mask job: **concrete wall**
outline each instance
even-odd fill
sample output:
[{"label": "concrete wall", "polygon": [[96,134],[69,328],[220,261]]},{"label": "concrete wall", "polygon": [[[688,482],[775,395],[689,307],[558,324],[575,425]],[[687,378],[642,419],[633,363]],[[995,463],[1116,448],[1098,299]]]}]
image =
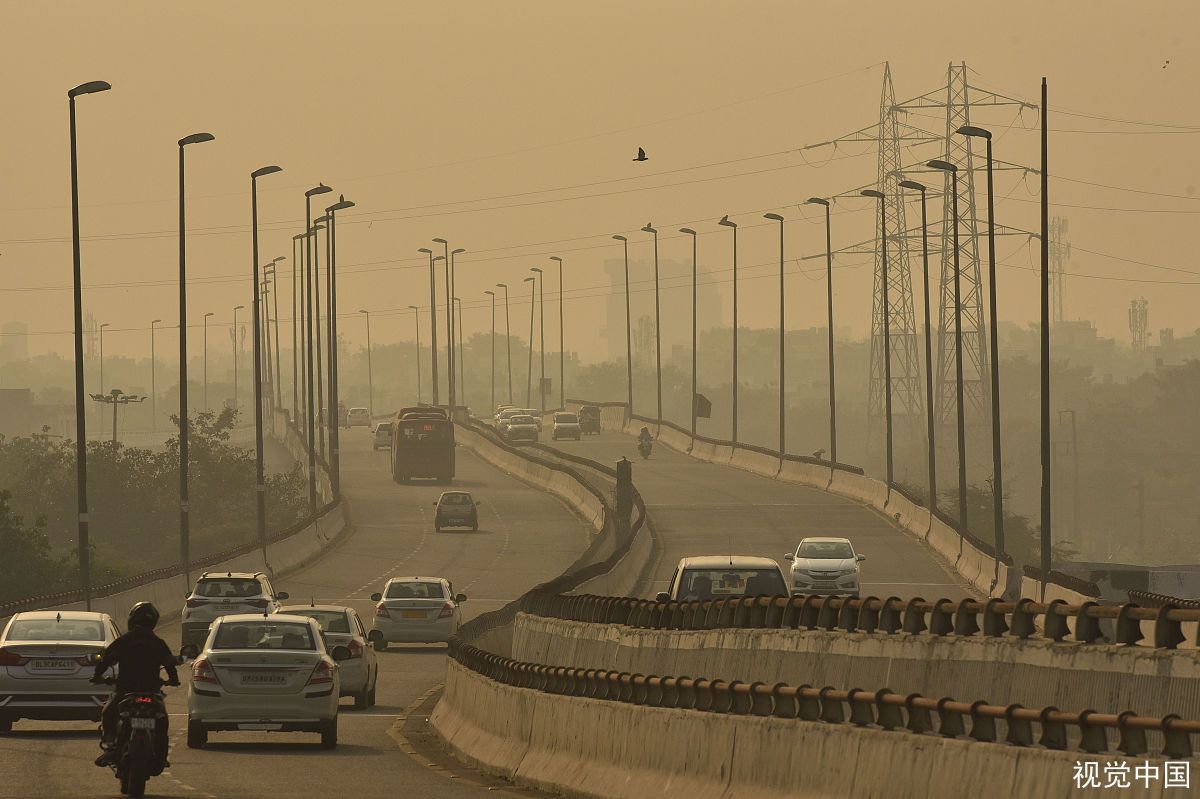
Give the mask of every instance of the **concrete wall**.
[{"label": "concrete wall", "polygon": [[[1085,760],[1104,761],[1115,757],[1019,747],[818,722],[648,707],[612,701],[555,695],[496,683],[449,660],[445,692],[430,720],[435,730],[455,755],[482,770],[524,785],[568,796],[595,799],[784,799],[878,798],[899,799],[998,799],[1019,796],[1033,799],[1083,796],[1086,791],[1073,788],[1074,763]],[[1163,795],[1161,782],[1138,796],[1158,797]]]},{"label": "concrete wall", "polygon": [[1143,715],[1161,716],[1173,713],[1188,719],[1200,717],[1200,660],[1194,651],[1163,650],[1018,639],[896,634],[890,635],[816,630],[726,629],[703,631],[646,630],[614,625],[588,624],[521,614],[514,624],[511,658],[523,661],[580,668],[599,668],[637,673],[798,685],[873,690],[885,687],[902,694],[917,692],[930,697],[951,696],[964,702],[982,699],[1001,706],[1016,702],[1027,707],[1055,706],[1067,710],[1097,709],[1103,712],[1133,710]]}]

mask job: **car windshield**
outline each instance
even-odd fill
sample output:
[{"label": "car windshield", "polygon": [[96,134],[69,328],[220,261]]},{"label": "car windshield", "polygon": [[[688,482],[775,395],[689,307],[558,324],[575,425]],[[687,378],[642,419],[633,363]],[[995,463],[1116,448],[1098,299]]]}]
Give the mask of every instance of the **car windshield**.
[{"label": "car windshield", "polygon": [[554,422],[561,424],[573,424],[578,422],[578,417],[574,414],[556,414],[554,418]]},{"label": "car windshield", "polygon": [[195,596],[209,598],[240,598],[257,596],[263,593],[261,584],[257,580],[251,579],[229,578],[200,580],[195,590]]},{"label": "car windshield", "polygon": [[810,541],[801,543],[795,557],[813,559],[847,559],[855,557],[851,547],[847,542],[825,542]]},{"label": "car windshield", "polygon": [[310,627],[306,624],[294,622],[276,622],[268,620],[256,621],[223,622],[219,627],[212,648],[221,649],[315,650],[315,644]]},{"label": "car windshield", "polygon": [[444,599],[445,595],[442,584],[437,582],[420,581],[422,582],[397,582],[389,584],[385,598],[392,599],[408,598],[429,599]]},{"label": "car windshield", "polygon": [[768,595],[772,596],[788,594],[788,589],[778,569],[753,569],[717,568],[713,569],[685,569],[682,575],[679,592],[679,599],[685,601],[747,596]]},{"label": "car windshield", "polygon": [[352,631],[345,611],[307,609],[300,610],[288,610],[287,614],[304,616],[315,619],[323,631],[333,633],[348,633]]},{"label": "car windshield", "polygon": [[104,641],[103,625],[100,621],[89,619],[76,619],[64,618],[58,620],[47,618],[41,619],[17,620],[13,622],[8,632],[6,641],[50,641],[54,640],[71,641]]},{"label": "car windshield", "polygon": [[446,494],[441,497],[441,504],[450,505],[471,505],[471,498],[469,494]]},{"label": "car windshield", "polygon": [[511,425],[534,425],[536,423],[533,417],[526,415],[517,415],[519,416],[514,416],[509,420]]}]

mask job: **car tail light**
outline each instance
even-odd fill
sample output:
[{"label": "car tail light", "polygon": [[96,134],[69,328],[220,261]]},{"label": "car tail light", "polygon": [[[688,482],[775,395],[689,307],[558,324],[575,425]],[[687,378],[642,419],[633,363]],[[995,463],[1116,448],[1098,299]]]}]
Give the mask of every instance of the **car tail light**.
[{"label": "car tail light", "polygon": [[0,666],[24,666],[28,661],[28,659],[14,652],[0,650]]},{"label": "car tail light", "polygon": [[350,658],[361,658],[364,654],[364,647],[360,642],[355,639],[351,639],[346,645],[350,653]]},{"label": "car tail light", "polygon": [[199,682],[215,684],[219,685],[219,681],[211,664],[206,657],[201,657],[193,662],[192,667],[193,668],[192,679],[193,683]]},{"label": "car tail light", "polygon": [[452,616],[453,614],[454,607],[452,603],[447,602],[443,606],[440,611],[437,618],[447,618]]},{"label": "car tail light", "polygon": [[328,684],[333,683],[334,671],[334,666],[326,661],[320,661],[314,669],[308,681],[309,686],[315,685]]},{"label": "car tail light", "polygon": [[379,618],[390,618],[390,614],[386,605],[381,602],[376,608],[375,616]]},{"label": "car tail light", "polygon": [[245,604],[262,609],[266,609],[269,604],[269,600],[265,598],[260,598],[258,599],[251,599],[245,600]]},{"label": "car tail light", "polygon": [[199,598],[189,597],[186,601],[186,606],[189,608],[194,608],[198,607],[207,603],[207,599],[203,599]]}]

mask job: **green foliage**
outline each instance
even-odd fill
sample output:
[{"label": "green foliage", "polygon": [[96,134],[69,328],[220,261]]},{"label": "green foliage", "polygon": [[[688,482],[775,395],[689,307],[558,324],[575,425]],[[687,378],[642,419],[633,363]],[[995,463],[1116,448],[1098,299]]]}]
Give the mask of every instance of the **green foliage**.
[{"label": "green foliage", "polygon": [[66,575],[71,572],[65,558],[58,558],[52,553],[50,543],[46,536],[44,521],[38,520],[30,527],[26,526],[22,517],[14,512],[11,506],[11,494],[7,491],[0,491],[0,549],[5,555],[0,561],[0,600],[61,590],[61,583]]},{"label": "green foliage", "polygon": [[[93,583],[98,584],[122,574],[133,574],[179,562],[179,437],[170,438],[163,452],[98,441],[88,443],[88,488],[91,542],[94,562]],[[3,546],[4,568],[32,576],[18,584],[0,576],[0,600],[73,587],[77,544],[75,442],[41,436],[0,439],[0,488],[7,498],[0,513],[9,514],[11,528],[19,531],[21,517],[36,519],[33,530],[15,535],[14,547]],[[189,474],[191,555],[194,560],[256,539],[254,452],[228,443],[237,413],[226,408],[219,413],[201,412],[192,419],[189,440]],[[307,513],[306,485],[298,466],[291,471],[267,476],[268,533],[288,528]]]}]

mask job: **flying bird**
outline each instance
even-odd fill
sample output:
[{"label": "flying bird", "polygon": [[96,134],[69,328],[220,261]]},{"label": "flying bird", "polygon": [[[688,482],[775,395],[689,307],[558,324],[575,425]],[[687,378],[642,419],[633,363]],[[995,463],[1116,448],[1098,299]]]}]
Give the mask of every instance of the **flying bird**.
[{"label": "flying bird", "polygon": [[631,160],[636,161],[644,161],[649,160],[643,148],[639,147],[637,152],[637,156]]},{"label": "flying bird", "polygon": [[1170,63],[1170,60],[1169,59],[1164,62],[1161,68],[1165,70]]}]

